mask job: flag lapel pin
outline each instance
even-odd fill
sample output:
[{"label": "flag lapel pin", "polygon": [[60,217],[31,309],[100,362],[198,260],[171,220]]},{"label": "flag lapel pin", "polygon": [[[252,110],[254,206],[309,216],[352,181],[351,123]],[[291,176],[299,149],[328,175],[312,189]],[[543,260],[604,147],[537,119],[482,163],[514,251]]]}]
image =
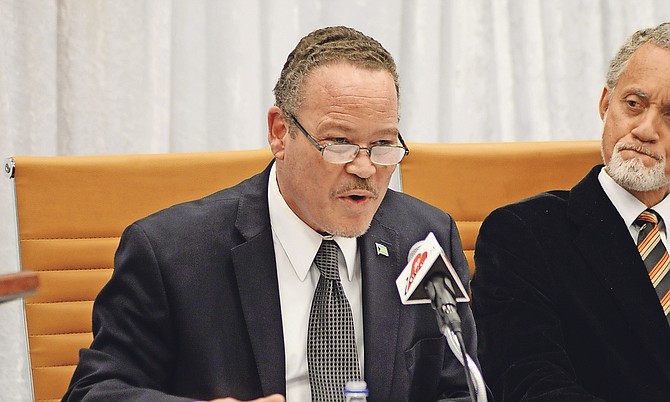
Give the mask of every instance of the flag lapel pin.
[{"label": "flag lapel pin", "polygon": [[387,247],[384,245],[379,243],[375,243],[377,255],[382,255],[387,257],[389,256]]}]

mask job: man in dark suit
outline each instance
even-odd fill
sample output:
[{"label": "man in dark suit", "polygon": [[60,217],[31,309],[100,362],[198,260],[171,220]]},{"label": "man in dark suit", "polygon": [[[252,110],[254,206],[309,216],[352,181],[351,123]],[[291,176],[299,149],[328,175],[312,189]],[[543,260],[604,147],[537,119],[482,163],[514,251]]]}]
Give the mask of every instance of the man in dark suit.
[{"label": "man in dark suit", "polygon": [[[83,349],[65,401],[209,400],[224,397],[270,401],[342,400],[342,382],[337,384],[334,397],[316,396],[312,376],[319,368],[310,355],[312,297],[325,277],[312,261],[329,239],[337,242],[335,262],[349,310],[336,319],[349,322],[346,348],[330,347],[334,353],[351,352],[351,366],[368,385],[370,401],[412,401],[461,400],[469,394],[461,365],[448,349],[430,305],[402,306],[395,283],[412,245],[432,231],[443,246],[464,283],[468,283],[468,270],[455,224],[447,214],[409,196],[386,189],[395,168],[408,151],[398,131],[398,79],[393,58],[377,41],[347,27],[332,27],[315,31],[302,39],[288,57],[274,91],[277,102],[268,111],[268,140],[276,160],[263,172],[238,185],[196,201],[174,206],[134,223],[124,232],[116,255],[114,275],[95,301],[93,316],[94,341],[89,349]],[[476,357],[476,336],[472,315],[467,304],[459,307],[468,354]]]},{"label": "man in dark suit", "polygon": [[476,271],[472,284],[473,309],[479,336],[479,355],[484,373],[497,401],[670,401],[670,327],[668,323],[668,276],[662,277],[669,267],[667,252],[667,227],[670,217],[669,185],[670,167],[666,160],[670,154],[670,23],[633,34],[612,60],[599,106],[604,126],[602,137],[603,166],[596,166],[571,191],[551,191],[496,210],[482,224],[475,250]]}]

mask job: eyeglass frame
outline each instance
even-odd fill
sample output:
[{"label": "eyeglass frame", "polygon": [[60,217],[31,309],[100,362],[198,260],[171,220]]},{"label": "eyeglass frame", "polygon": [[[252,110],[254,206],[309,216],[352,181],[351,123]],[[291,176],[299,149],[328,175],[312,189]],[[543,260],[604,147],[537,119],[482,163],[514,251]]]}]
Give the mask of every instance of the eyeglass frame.
[{"label": "eyeglass frame", "polygon": [[409,153],[409,149],[406,144],[399,131],[398,131],[397,135],[401,145],[373,145],[369,147],[361,147],[360,145],[351,143],[347,144],[327,144],[322,146],[318,143],[317,139],[310,135],[293,114],[288,114],[292,121],[301,132],[318,151],[323,155],[324,150],[329,146],[340,145],[352,145],[358,148],[352,159],[346,162],[331,162],[326,160],[326,162],[334,164],[344,164],[352,162],[357,157],[361,150],[365,150],[371,159],[372,149],[379,146],[399,148],[404,149],[404,154],[399,161],[393,164],[381,164],[373,162],[372,159],[369,160],[374,164],[382,166],[391,166],[398,165]]}]

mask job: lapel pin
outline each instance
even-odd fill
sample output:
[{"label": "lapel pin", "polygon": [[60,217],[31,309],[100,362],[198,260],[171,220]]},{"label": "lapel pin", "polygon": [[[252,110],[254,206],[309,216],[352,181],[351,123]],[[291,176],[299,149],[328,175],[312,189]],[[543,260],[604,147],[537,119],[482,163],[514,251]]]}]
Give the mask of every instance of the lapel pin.
[{"label": "lapel pin", "polygon": [[387,247],[379,243],[375,243],[377,255],[382,255],[387,257],[389,256]]}]

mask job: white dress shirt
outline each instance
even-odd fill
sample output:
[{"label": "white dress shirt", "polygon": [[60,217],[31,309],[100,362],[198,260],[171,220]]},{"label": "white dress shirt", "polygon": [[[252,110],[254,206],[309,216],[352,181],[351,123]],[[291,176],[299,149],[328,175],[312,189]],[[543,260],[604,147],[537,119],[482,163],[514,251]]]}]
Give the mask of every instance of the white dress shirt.
[{"label": "white dress shirt", "polygon": [[[613,180],[603,167],[598,176],[598,179],[606,194],[613,204],[625,222],[633,239],[635,244],[637,243],[639,228],[634,222],[641,212],[647,209],[647,206]],[[661,202],[651,208],[658,213],[662,220],[659,226],[659,230],[663,243],[667,246],[666,222],[670,219],[670,197],[665,197]]]},{"label": "white dress shirt", "polygon": [[[309,319],[313,295],[321,273],[313,262],[323,237],[304,223],[288,206],[280,193],[276,178],[276,165],[272,165],[268,189],[269,212],[276,260],[284,339],[286,375],[286,400],[290,402],[307,401],[311,400],[311,391],[309,382],[307,356],[307,339]],[[363,376],[363,334],[360,255],[358,251],[356,238],[334,237],[340,249],[339,267],[342,286],[352,308],[358,356]]]}]

